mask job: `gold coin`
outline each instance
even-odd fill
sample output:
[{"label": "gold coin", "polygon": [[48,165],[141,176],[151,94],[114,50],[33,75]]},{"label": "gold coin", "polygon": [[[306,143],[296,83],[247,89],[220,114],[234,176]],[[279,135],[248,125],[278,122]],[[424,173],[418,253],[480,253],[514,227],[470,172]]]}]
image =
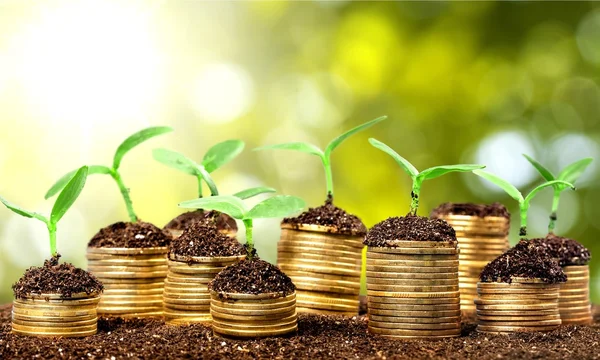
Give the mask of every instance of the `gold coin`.
[{"label": "gold coin", "polygon": [[365,270],[378,273],[384,272],[401,273],[458,273],[458,266],[448,267],[425,267],[403,266],[381,266],[367,265]]},{"label": "gold coin", "polygon": [[351,288],[340,286],[331,286],[315,284],[310,282],[301,282],[295,281],[294,284],[297,290],[321,291],[325,292],[345,294],[356,294],[358,297],[360,290],[360,286],[355,286]]},{"label": "gold coin", "polygon": [[467,241],[463,238],[458,238],[460,250],[461,248],[461,253],[466,250],[473,251],[477,252],[478,251],[491,252],[502,253],[509,249],[504,243],[494,244],[482,242],[471,242]]},{"label": "gold coin", "polygon": [[124,304],[121,306],[101,306],[97,309],[99,314],[117,314],[121,315],[130,314],[137,314],[158,312],[162,312],[162,304],[158,306],[139,307],[129,306],[129,304]]},{"label": "gold coin", "polygon": [[367,298],[369,303],[388,304],[406,304],[423,305],[446,304],[459,304],[461,299],[457,296],[436,298],[410,298],[373,296],[371,295]]},{"label": "gold coin", "polygon": [[219,292],[211,291],[211,296],[216,300],[221,300],[225,299],[230,300],[248,300],[252,301],[261,300],[281,301],[283,299],[287,299],[291,296],[295,296],[295,293],[287,294],[281,292],[265,293],[256,294],[236,293],[223,293]]},{"label": "gold coin", "polygon": [[162,301],[166,304],[172,304],[193,305],[210,305],[212,299],[208,298],[191,298],[187,299],[183,298],[173,298],[165,296]]},{"label": "gold coin", "polygon": [[432,248],[398,247],[384,247],[382,248],[368,247],[368,252],[373,252],[393,254],[399,254],[428,255],[445,255],[458,254],[459,250],[455,247],[440,248]]},{"label": "gold coin", "polygon": [[437,317],[418,317],[382,316],[369,314],[369,321],[388,322],[408,323],[417,324],[426,324],[449,323],[456,323],[460,324],[461,320],[461,316]]},{"label": "gold coin", "polygon": [[166,257],[158,257],[154,256],[143,259],[144,258],[132,257],[111,257],[106,258],[88,257],[88,266],[118,266],[116,267],[125,266],[146,267],[159,266],[166,265]]},{"label": "gold coin", "polygon": [[369,320],[368,325],[370,327],[392,329],[419,330],[446,330],[460,328],[460,321],[456,322],[448,323],[441,323],[423,324],[407,322],[405,323],[397,322],[390,318],[390,322],[384,322]]},{"label": "gold coin", "polygon": [[184,325],[196,323],[207,323],[212,321],[212,317],[209,315],[205,316],[201,316],[187,317],[168,317],[168,319],[165,315],[165,320],[166,324],[171,325]]},{"label": "gold coin", "polygon": [[191,285],[196,284],[201,284],[205,285],[212,281],[216,275],[216,274],[209,276],[193,276],[187,277],[175,276],[170,273],[166,277],[165,281],[170,283]]},{"label": "gold coin", "polygon": [[187,262],[210,264],[233,264],[246,258],[246,254],[234,256],[221,256],[207,257],[187,256],[183,256],[172,253],[168,256],[171,261],[189,263]]},{"label": "gold coin", "polygon": [[199,305],[179,304],[165,303],[164,305],[164,309],[173,310],[186,311],[197,312],[201,312],[199,311],[205,312],[208,314],[210,309],[210,305]]},{"label": "gold coin", "polygon": [[297,324],[297,316],[293,316],[286,319],[281,319],[276,321],[272,321],[266,322],[267,321],[249,322],[231,321],[223,320],[219,319],[213,320],[213,324],[223,328],[236,329],[273,329],[289,327],[289,326]]},{"label": "gold coin", "polygon": [[374,278],[383,279],[416,279],[420,280],[422,279],[426,280],[431,279],[450,279],[455,280],[458,276],[458,272],[423,273],[399,272],[382,272],[366,270],[367,279],[376,279]]},{"label": "gold coin", "polygon": [[210,312],[213,319],[225,319],[243,321],[250,321],[271,320],[275,320],[285,318],[293,315],[296,313],[295,308],[287,313],[280,313],[261,315],[242,315],[223,313],[215,311],[211,308]]},{"label": "gold coin", "polygon": [[92,274],[102,281],[106,278],[119,279],[154,279],[154,278],[158,279],[162,279],[166,277],[166,268],[164,271],[150,272],[100,272],[92,270],[89,270]]},{"label": "gold coin", "polygon": [[559,308],[577,307],[586,306],[590,306],[590,301],[586,299],[587,300],[574,301],[570,301],[562,302],[564,301],[559,301],[558,306],[559,304]]},{"label": "gold coin", "polygon": [[328,266],[320,266],[305,264],[300,264],[296,263],[292,264],[278,262],[278,267],[286,273],[289,271],[311,271],[319,273],[344,275],[355,276],[360,277],[361,273],[359,270],[350,270],[343,268],[339,268]]},{"label": "gold coin", "polygon": [[133,273],[144,272],[166,272],[168,268],[166,263],[158,265],[152,266],[135,266],[137,265],[129,266],[105,265],[88,264],[88,271],[101,273],[108,272],[129,272]]},{"label": "gold coin", "polygon": [[69,300],[67,299],[63,300],[59,300],[27,299],[15,299],[14,303],[22,305],[30,305],[51,306],[66,307],[81,306],[85,306],[97,304],[100,298],[99,296],[94,296],[96,297]]},{"label": "gold coin", "polygon": [[370,302],[369,301],[368,306],[369,309],[390,310],[413,311],[425,311],[448,310],[460,310],[460,303],[452,304],[436,304],[432,305],[418,304],[386,304]]},{"label": "gold coin", "polygon": [[546,320],[526,321],[506,321],[508,322],[500,321],[484,321],[479,318],[478,326],[508,326],[525,327],[529,327],[550,326],[555,325],[557,326],[561,324],[561,319]]},{"label": "gold coin", "polygon": [[538,310],[483,310],[477,309],[477,315],[494,316],[534,316],[540,315],[538,316],[554,315],[558,314],[558,309]]},{"label": "gold coin", "polygon": [[162,306],[163,301],[162,296],[158,298],[151,300],[143,300],[127,301],[119,300],[111,301],[105,300],[101,301],[99,307],[107,308],[108,307],[116,307],[125,306],[131,308],[159,307]]},{"label": "gold coin", "polygon": [[273,309],[292,306],[296,303],[296,298],[290,300],[274,303],[264,303],[248,304],[233,302],[234,303],[224,301],[220,301],[212,299],[211,303],[219,307],[226,308],[247,309],[251,310],[252,309]]},{"label": "gold coin", "polygon": [[305,254],[321,255],[328,256],[339,257],[362,260],[362,252],[360,248],[355,248],[351,251],[347,250],[336,250],[334,249],[305,246],[294,246],[282,244],[278,244],[278,253]]},{"label": "gold coin", "polygon": [[[99,279],[103,284],[105,289],[126,289],[145,290],[161,288],[165,285],[163,279],[135,279],[135,282],[131,282],[132,279]],[[123,282],[122,280],[127,280]]]},{"label": "gold coin", "polygon": [[287,334],[292,333],[297,331],[297,325],[295,325],[277,330],[264,330],[252,329],[248,330],[236,329],[235,330],[222,328],[213,324],[212,328],[215,333],[228,336],[241,337],[252,337],[250,338],[263,337],[278,336]]},{"label": "gold coin", "polygon": [[387,335],[423,337],[438,336],[450,336],[459,337],[461,330],[459,326],[457,329],[443,330],[420,330],[398,329],[392,329],[380,328],[372,326],[368,326],[368,332],[379,335]]},{"label": "gold coin", "polygon": [[439,292],[449,292],[458,291],[459,289],[458,285],[424,286],[413,286],[393,285],[389,285],[373,284],[367,283],[367,290],[379,291],[398,292]]},{"label": "gold coin", "polygon": [[300,258],[297,256],[293,257],[285,258],[278,258],[278,263],[292,265],[312,266],[312,265],[324,267],[334,267],[339,269],[343,269],[351,271],[360,271],[361,266],[361,262],[357,261],[353,263],[349,263],[341,261],[341,260],[337,262],[335,261],[318,260],[305,258]]},{"label": "gold coin", "polygon": [[347,312],[351,312],[357,315],[359,308],[359,304],[351,306],[342,304],[334,304],[318,303],[299,300],[298,299],[297,304],[298,307],[317,309],[332,311]]},{"label": "gold coin", "polygon": [[49,322],[66,323],[96,319],[97,315],[96,311],[87,315],[79,316],[37,316],[22,314],[18,312],[12,311],[12,319],[30,322]]},{"label": "gold coin", "polygon": [[478,315],[477,317],[478,321],[491,321],[489,322],[498,321],[502,321],[506,322],[515,321],[519,321],[532,322],[537,321],[556,320],[560,320],[560,315],[551,315],[541,316],[537,315],[525,316],[496,316]]},{"label": "gold coin", "polygon": [[352,311],[346,311],[328,310],[316,308],[298,307],[297,308],[297,312],[300,313],[307,313],[324,315],[328,315],[345,316],[350,317],[357,316],[358,314],[358,308]]},{"label": "gold coin", "polygon": [[37,321],[33,321],[23,320],[18,318],[12,317],[12,323],[17,325],[34,327],[45,328],[75,328],[97,324],[97,317],[88,320],[84,320],[64,322]]},{"label": "gold coin", "polygon": [[503,299],[493,299],[479,298],[474,300],[474,303],[478,305],[507,305],[518,307],[522,306],[527,307],[531,305],[535,306],[543,304],[550,306],[556,306],[559,304],[555,301],[549,301],[537,299],[525,299],[521,300],[509,299],[511,300]]},{"label": "gold coin", "polygon": [[381,291],[367,290],[367,295],[372,296],[390,297],[403,298],[437,298],[454,297],[459,297],[460,295],[459,291],[437,292],[389,292]]},{"label": "gold coin", "polygon": [[367,251],[366,258],[367,256],[367,260],[373,259],[374,260],[417,260],[422,261],[445,260],[458,260],[455,254],[448,255],[430,254],[401,254],[395,253],[387,254],[389,253],[371,252]]},{"label": "gold coin", "polygon": [[302,290],[297,293],[297,300],[301,299],[307,301],[311,301],[327,303],[342,303],[350,305],[353,305],[358,302],[358,294],[349,295],[345,294],[326,293],[322,292],[318,292],[306,291]]},{"label": "gold coin", "polygon": [[538,310],[545,310],[558,309],[557,303],[542,303],[525,305],[521,304],[511,304],[513,303],[490,305],[486,305],[476,302],[476,306],[478,310]]},{"label": "gold coin", "polygon": [[396,267],[400,266],[405,267],[458,267],[459,263],[458,259],[452,260],[399,260],[377,259],[371,259],[367,258],[367,266],[377,266]]},{"label": "gold coin", "polygon": [[98,247],[87,247],[87,253],[90,254],[115,255],[151,255],[162,254],[166,255],[168,251],[168,247],[160,247],[138,248],[120,248]]},{"label": "gold coin", "polygon": [[52,312],[60,312],[58,313],[67,312],[72,312],[93,311],[96,307],[98,302],[91,304],[87,305],[83,305],[69,306],[65,305],[41,304],[37,303],[33,304],[13,302],[13,309],[18,311],[23,310],[43,311]]},{"label": "gold coin", "polygon": [[288,304],[292,301],[296,299],[296,292],[286,296],[274,297],[270,298],[252,299],[253,298],[245,299],[233,299],[221,298],[215,295],[215,293],[211,293],[211,300],[215,302],[220,306],[219,303],[227,304],[231,306],[239,305],[248,306],[259,306],[262,308],[277,307],[286,306],[283,304]]},{"label": "gold coin", "polygon": [[566,272],[588,271],[589,271],[589,265],[567,265],[569,266],[564,266],[563,269]]},{"label": "gold coin", "polygon": [[153,295],[162,294],[163,290],[162,286],[157,288],[148,290],[143,289],[139,290],[134,288],[132,289],[105,289],[104,294],[103,292],[103,297],[108,295],[119,296],[140,296]]},{"label": "gold coin", "polygon": [[211,276],[214,278],[218,273],[225,269],[225,267],[215,267],[197,268],[199,267],[191,268],[176,268],[170,267],[169,270],[172,274],[186,275],[184,276],[190,277],[201,274],[206,277]]},{"label": "gold coin", "polygon": [[87,316],[96,315],[96,308],[91,309],[75,310],[62,310],[58,311],[46,310],[42,310],[22,309],[13,307],[13,313],[17,313],[21,315],[29,316],[46,317],[70,317]]},{"label": "gold coin", "polygon": [[208,287],[179,287],[169,286],[165,285],[165,292],[169,293],[186,294],[198,294],[209,293],[209,291]]},{"label": "gold coin", "polygon": [[449,310],[427,311],[408,311],[388,310],[376,309],[368,308],[368,315],[372,315],[395,317],[425,317],[429,318],[434,317],[447,317],[460,316],[461,314],[460,310]]},{"label": "gold coin", "polygon": [[547,331],[551,331],[557,329],[559,325],[545,326],[499,326],[477,325],[477,331],[484,332],[530,332]]},{"label": "gold coin", "polygon": [[459,285],[458,278],[450,279],[403,279],[381,278],[375,278],[367,277],[367,284],[386,285],[395,285],[418,286],[449,286],[447,285],[457,286]]},{"label": "gold coin", "polygon": [[312,283],[316,285],[325,286],[338,286],[346,288],[356,289],[360,289],[360,278],[353,281],[331,280],[324,279],[320,278],[315,278],[307,276],[306,277],[302,276],[298,276],[287,274],[292,280],[294,284],[301,283]]},{"label": "gold coin", "polygon": [[339,255],[335,255],[313,254],[305,252],[301,254],[290,252],[278,251],[278,259],[284,261],[297,260],[301,255],[301,259],[312,260],[326,262],[338,262],[351,265],[360,264],[362,261],[362,253],[361,256],[346,257]]},{"label": "gold coin", "polygon": [[29,326],[12,323],[12,329],[25,332],[46,333],[67,333],[78,332],[91,331],[97,329],[97,324],[95,323],[91,325],[78,326],[68,327],[47,327],[39,326],[33,325],[35,326]]},{"label": "gold coin", "polygon": [[455,249],[457,244],[456,242],[436,241],[423,241],[401,240],[395,240],[390,243],[397,244],[401,244],[401,247],[373,247],[369,246],[368,249],[369,251],[382,252],[395,252],[393,251],[388,251],[391,249],[406,248],[410,248],[437,249]]},{"label": "gold coin", "polygon": [[343,251],[352,253],[357,251],[361,252],[364,247],[363,242],[351,241],[352,242],[344,241],[335,241],[331,242],[313,241],[306,241],[286,240],[282,237],[278,242],[278,246],[290,247],[296,247],[314,249],[325,249]]},{"label": "gold coin", "polygon": [[337,281],[352,283],[360,282],[360,276],[351,276],[331,274],[318,273],[309,271],[287,271],[286,274],[291,277],[302,278],[308,278],[316,280]]},{"label": "gold coin", "polygon": [[97,329],[87,331],[62,333],[58,332],[54,333],[54,332],[30,331],[25,331],[12,328],[12,332],[16,334],[29,336],[48,337],[85,337],[93,335],[97,333]]},{"label": "gold coin", "polygon": [[506,293],[504,294],[481,294],[479,297],[483,300],[500,300],[504,301],[521,300],[538,300],[546,302],[554,301],[560,298],[554,293],[547,294],[541,293],[536,294],[518,293]]},{"label": "gold coin", "polygon": [[563,319],[562,321],[562,325],[591,325],[593,322],[594,321],[592,317],[585,317],[587,318],[582,318],[573,320],[569,320]]},{"label": "gold coin", "polygon": [[528,288],[516,287],[514,288],[503,288],[493,289],[477,288],[477,292],[480,296],[485,297],[489,295],[514,295],[518,294],[531,295],[538,295],[538,294],[551,296],[556,296],[558,292],[554,289],[548,289]]}]

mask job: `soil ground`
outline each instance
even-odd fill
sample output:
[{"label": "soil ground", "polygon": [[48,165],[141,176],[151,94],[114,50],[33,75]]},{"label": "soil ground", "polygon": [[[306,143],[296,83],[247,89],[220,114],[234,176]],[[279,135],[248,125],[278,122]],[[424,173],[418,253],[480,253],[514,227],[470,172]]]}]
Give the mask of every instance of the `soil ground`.
[{"label": "soil ground", "polygon": [[100,319],[98,334],[84,339],[48,339],[19,336],[10,333],[10,305],[0,306],[0,359],[55,359],[119,359],[123,358],[146,359],[188,358],[201,359],[412,359],[600,359],[600,313],[596,307],[595,325],[589,326],[564,326],[552,332],[508,335],[494,335],[475,332],[474,319],[464,319],[461,337],[442,341],[395,341],[367,334],[366,318],[362,316],[351,318],[300,314],[298,335],[286,338],[272,338],[256,340],[232,340],[215,337],[209,327],[199,324],[187,326],[170,326],[159,320],[146,320]]}]

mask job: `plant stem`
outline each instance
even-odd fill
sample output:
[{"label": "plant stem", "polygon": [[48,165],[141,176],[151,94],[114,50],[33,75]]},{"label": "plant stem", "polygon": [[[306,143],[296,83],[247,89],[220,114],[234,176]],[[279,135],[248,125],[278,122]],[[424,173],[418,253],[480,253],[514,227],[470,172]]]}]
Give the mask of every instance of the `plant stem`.
[{"label": "plant stem", "polygon": [[409,214],[416,216],[417,214],[418,209],[419,205],[419,197],[420,193],[421,183],[416,181],[413,181],[413,185],[411,193],[411,206]]},{"label": "plant stem", "polygon": [[557,219],[557,213],[559,202],[560,195],[561,191],[555,189],[554,192],[552,207],[552,211],[549,217],[550,221],[548,226],[548,230],[549,234],[553,234],[555,227]]},{"label": "plant stem", "polygon": [[125,185],[122,180],[121,176],[117,170],[112,169],[111,175],[115,181],[116,181],[125,202],[130,221],[136,223],[138,219],[134,211],[131,199],[129,193],[129,189]]},{"label": "plant stem", "polygon": [[519,235],[523,237],[527,236],[527,214],[529,206],[529,204],[527,203],[524,203],[520,204],[520,228]]},{"label": "plant stem", "polygon": [[57,255],[56,234],[56,224],[51,223],[53,222],[48,221],[46,224],[49,232],[51,257]]},{"label": "plant stem", "polygon": [[322,158],[322,162],[324,167],[326,179],[326,184],[327,192],[328,196],[330,194],[333,198],[333,184],[332,171],[330,159],[327,157],[323,156]]},{"label": "plant stem", "polygon": [[244,219],[243,222],[245,226],[246,236],[246,248],[249,260],[250,259],[252,259],[254,251],[253,232],[253,223],[252,219]]},{"label": "plant stem", "polygon": [[211,194],[211,196],[218,196],[219,194],[216,186],[210,175],[202,165],[199,165],[197,168],[201,175],[203,179],[207,184],[210,190]]},{"label": "plant stem", "polygon": [[203,197],[202,188],[202,177],[198,175],[197,177],[198,187],[198,197],[201,198]]}]

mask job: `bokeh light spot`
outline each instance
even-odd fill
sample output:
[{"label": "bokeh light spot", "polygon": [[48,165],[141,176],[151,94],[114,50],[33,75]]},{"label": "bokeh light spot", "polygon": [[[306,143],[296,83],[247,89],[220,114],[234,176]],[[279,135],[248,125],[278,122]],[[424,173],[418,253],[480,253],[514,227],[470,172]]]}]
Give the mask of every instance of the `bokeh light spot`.
[{"label": "bokeh light spot", "polygon": [[580,23],[577,30],[576,38],[579,49],[583,57],[589,62],[596,65],[600,65],[600,10],[596,10],[589,13]]},{"label": "bokeh light spot", "polygon": [[533,85],[531,80],[527,73],[520,69],[507,64],[499,64],[490,68],[488,72],[484,76],[479,85],[479,102],[483,110],[491,117],[497,120],[508,120],[521,116],[528,107],[533,97]]},{"label": "bokeh light spot", "polygon": [[598,171],[598,160],[600,157],[600,147],[596,141],[583,134],[572,133],[563,135],[553,141],[550,148],[556,163],[556,169],[563,169],[570,164],[585,157],[591,157],[597,159],[591,163],[576,183],[577,187],[582,187],[590,185],[595,185],[598,183],[594,179]]}]

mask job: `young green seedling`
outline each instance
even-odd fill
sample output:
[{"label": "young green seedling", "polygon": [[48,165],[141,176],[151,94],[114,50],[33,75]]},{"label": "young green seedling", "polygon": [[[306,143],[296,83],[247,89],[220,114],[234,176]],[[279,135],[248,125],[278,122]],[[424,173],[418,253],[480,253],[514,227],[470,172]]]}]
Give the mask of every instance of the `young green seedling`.
[{"label": "young green seedling", "polygon": [[297,142],[263,146],[253,150],[278,149],[294,150],[307,153],[318,156],[321,160],[324,168],[326,179],[327,195],[333,197],[333,181],[331,163],[331,152],[345,140],[351,136],[374,125],[379,122],[385,120],[388,116],[383,116],[358,126],[335,138],[327,145],[324,151],[312,144],[308,143]]},{"label": "young green seedling", "polygon": [[[202,199],[202,185],[203,177],[202,172],[211,173],[232,160],[241,153],[245,145],[243,141],[239,140],[228,140],[217,144],[210,148],[204,156],[202,162],[199,164],[179,153],[175,156],[173,151],[162,149],[155,149],[153,152],[154,159],[163,164],[196,177],[198,185],[198,197]],[[212,196],[218,195],[217,191],[209,186]]]},{"label": "young green seedling", "polygon": [[248,189],[232,196],[214,196],[185,201],[179,204],[180,207],[187,208],[195,208],[209,210],[215,210],[228,215],[243,222],[246,229],[246,246],[249,258],[253,258],[254,252],[253,229],[253,220],[261,218],[274,218],[285,217],[301,211],[305,206],[305,202],[296,196],[279,195],[271,197],[259,203],[250,209],[246,205],[241,199],[245,196],[253,192],[252,189]]},{"label": "young green seedling", "polygon": [[[124,155],[132,149],[143,142],[153,137],[170,132],[174,129],[167,127],[151,127],[140,131],[130,136],[118,147],[114,156],[112,167],[100,165],[95,165],[89,166],[89,174],[106,174],[111,176],[117,184],[123,197],[131,223],[132,222],[137,222],[138,218],[134,211],[131,199],[129,195],[129,190],[125,185],[119,172],[119,168]],[[71,171],[59,179],[48,191],[45,196],[46,200],[51,197],[61,190],[73,175],[75,171]]]},{"label": "young green seedling", "polygon": [[491,173],[481,170],[475,170],[474,173],[479,176],[493,183],[505,191],[509,196],[518,201],[520,210],[520,230],[519,235],[525,237],[527,234],[527,213],[530,206],[530,203],[534,196],[541,190],[550,186],[554,186],[559,184],[563,186],[575,189],[573,185],[568,182],[561,180],[552,180],[537,186],[528,194],[524,197],[518,189],[507,181]]},{"label": "young green seedling", "polygon": [[[590,158],[585,158],[577,161],[569,165],[562,170],[557,177],[554,176],[550,170],[549,170],[536,160],[525,154],[522,154],[534,167],[546,181],[561,180],[574,184],[594,159]],[[557,212],[561,193],[569,187],[563,184],[554,184],[553,187],[554,192],[552,206],[548,228],[549,235],[553,233],[557,219]]]},{"label": "young green seedling", "polygon": [[0,197],[0,200],[7,208],[20,215],[29,218],[35,218],[45,223],[49,233],[50,251],[52,256],[57,255],[56,234],[58,222],[65,214],[79,196],[85,184],[88,173],[88,167],[84,166],[79,169],[68,179],[66,184],[63,188],[55,202],[49,218],[38,213],[25,210],[15,205]]},{"label": "young green seedling", "polygon": [[411,178],[412,179],[411,204],[409,215],[416,216],[418,211],[421,187],[423,182],[426,180],[433,179],[448,173],[455,172],[467,172],[484,168],[484,165],[467,164],[451,165],[437,166],[426,169],[420,172],[407,160],[394,151],[394,150],[382,142],[370,137],[369,141],[374,147],[390,155]]}]

